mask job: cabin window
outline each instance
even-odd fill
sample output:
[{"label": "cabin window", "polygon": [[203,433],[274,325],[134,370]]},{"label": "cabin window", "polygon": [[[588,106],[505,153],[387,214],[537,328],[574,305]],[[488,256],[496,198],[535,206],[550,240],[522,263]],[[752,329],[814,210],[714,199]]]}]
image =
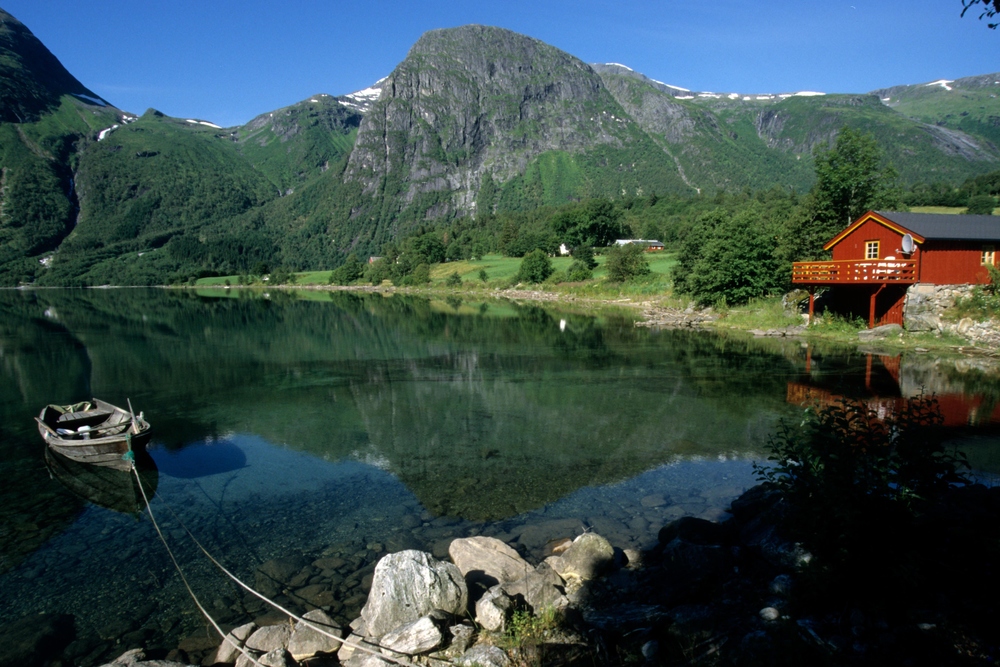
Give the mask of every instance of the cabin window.
[{"label": "cabin window", "polygon": [[981,265],[995,265],[995,247],[992,245],[987,245],[983,247],[981,258]]},{"label": "cabin window", "polygon": [[878,239],[873,241],[866,241],[866,250],[865,259],[879,259],[879,243]]}]

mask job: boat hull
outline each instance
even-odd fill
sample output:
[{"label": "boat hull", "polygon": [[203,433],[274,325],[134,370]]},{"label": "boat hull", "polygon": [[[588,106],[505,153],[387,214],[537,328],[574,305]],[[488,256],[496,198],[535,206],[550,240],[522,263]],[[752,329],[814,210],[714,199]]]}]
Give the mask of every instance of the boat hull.
[{"label": "boat hull", "polygon": [[151,436],[151,427],[142,416],[135,417],[130,413],[97,398],[85,403],[68,406],[46,406],[37,419],[39,432],[48,447],[69,459],[82,463],[127,470],[132,467],[131,457],[127,457],[128,452],[143,451]]}]

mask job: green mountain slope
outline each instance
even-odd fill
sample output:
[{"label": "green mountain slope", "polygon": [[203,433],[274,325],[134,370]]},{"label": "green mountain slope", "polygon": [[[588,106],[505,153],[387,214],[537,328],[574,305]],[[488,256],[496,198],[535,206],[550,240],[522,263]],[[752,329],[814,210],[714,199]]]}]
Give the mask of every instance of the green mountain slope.
[{"label": "green mountain slope", "polygon": [[237,147],[243,156],[282,191],[287,194],[297,186],[325,172],[335,163],[351,151],[362,117],[360,113],[340,103],[330,95],[320,94],[294,105],[261,115],[236,130]]},{"label": "green mountain slope", "polygon": [[[212,262],[239,269],[247,241],[226,223],[277,196],[275,186],[240,156],[227,131],[164,116],[152,109],[136,121],[112,131],[101,141],[88,144],[80,153],[77,182],[81,205],[78,223],[53,257],[48,270],[38,277],[39,284],[62,284],[80,282],[91,284],[145,284],[163,282],[164,274],[202,265],[207,247],[213,250]],[[232,237],[218,248],[211,243],[216,236]]]},{"label": "green mountain slope", "polygon": [[646,180],[644,173],[621,179],[609,171],[633,171],[634,148],[656,173],[651,179],[663,192],[687,190],[668,157],[650,149],[653,144],[604,87],[599,77],[584,62],[541,42],[500,28],[466,26],[426,33],[382,85],[382,94],[363,121],[345,173],[345,181],[358,184],[366,198],[360,210],[374,225],[397,232],[426,220],[474,213],[485,177],[501,185],[524,176],[526,168],[545,171],[545,165],[534,161],[544,154],[561,155],[549,161],[556,169],[540,197],[526,196],[529,202],[617,193],[624,187],[632,191]]},{"label": "green mountain slope", "polygon": [[1000,147],[1000,72],[949,81],[945,80],[915,85],[897,86],[874,91],[886,105],[907,116],[939,127],[952,129],[985,139]]}]

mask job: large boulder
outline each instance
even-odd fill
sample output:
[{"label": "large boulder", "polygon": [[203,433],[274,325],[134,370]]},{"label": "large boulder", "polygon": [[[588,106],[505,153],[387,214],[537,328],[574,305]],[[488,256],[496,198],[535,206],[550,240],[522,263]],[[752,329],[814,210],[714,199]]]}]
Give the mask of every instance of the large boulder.
[{"label": "large boulder", "polygon": [[309,626],[301,621],[296,623],[288,643],[288,651],[297,662],[319,654],[333,653],[339,650],[341,642],[317,631],[314,627],[322,630],[337,637],[344,637],[344,631],[327,613],[321,610],[314,610],[307,613],[302,618],[310,624]]},{"label": "large boulder", "polygon": [[408,655],[416,655],[432,651],[442,646],[445,642],[445,637],[441,627],[447,619],[439,611],[437,616],[433,615],[424,616],[416,621],[404,625],[382,636],[379,642],[380,646],[389,650]]},{"label": "large boulder", "polygon": [[251,622],[238,627],[229,632],[222,643],[218,648],[214,658],[213,663],[235,663],[239,656],[240,652],[237,647],[244,648],[246,640],[259,628],[255,623]]},{"label": "large boulder", "polygon": [[488,631],[495,632],[501,632],[505,630],[507,621],[514,607],[512,599],[502,590],[501,586],[497,585],[487,591],[475,604],[475,619],[480,626]]},{"label": "large boulder", "polygon": [[484,588],[522,578],[532,567],[512,548],[496,538],[476,536],[475,537],[454,539],[449,546],[449,554],[452,560],[466,578],[467,583],[471,584],[475,583],[482,584]]},{"label": "large boulder", "polygon": [[455,660],[455,664],[461,667],[509,667],[511,663],[510,659],[504,651],[498,647],[484,644],[480,644],[473,647],[460,657]]},{"label": "large boulder", "polygon": [[287,648],[291,633],[291,628],[286,624],[279,624],[262,627],[255,631],[250,635],[246,641],[245,647],[254,651],[262,653],[267,653],[279,648]]},{"label": "large boulder", "polygon": [[514,600],[522,600],[533,612],[538,613],[543,609],[550,608],[562,609],[569,605],[569,601],[565,595],[565,581],[548,564],[543,563],[517,581],[499,585],[504,593]]},{"label": "large boulder", "polygon": [[602,574],[610,568],[614,561],[614,549],[608,540],[594,533],[584,533],[575,539],[561,557],[563,561],[563,576],[570,575],[576,576],[583,580],[592,579]]},{"label": "large boulder", "polygon": [[124,653],[118,658],[112,662],[104,665],[101,667],[191,667],[182,663],[166,660],[147,660],[143,649],[133,649]]},{"label": "large boulder", "polygon": [[374,571],[371,590],[367,602],[360,613],[365,622],[367,637],[378,638],[399,627],[417,620],[435,610],[457,615],[465,613],[468,602],[468,590],[462,573],[454,564],[436,560],[429,553],[412,550],[386,555],[378,563]]}]

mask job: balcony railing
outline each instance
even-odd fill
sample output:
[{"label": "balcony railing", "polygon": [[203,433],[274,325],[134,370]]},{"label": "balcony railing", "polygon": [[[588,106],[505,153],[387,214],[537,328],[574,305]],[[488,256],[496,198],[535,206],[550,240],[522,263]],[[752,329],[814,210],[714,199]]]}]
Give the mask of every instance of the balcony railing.
[{"label": "balcony railing", "polygon": [[798,262],[793,263],[792,282],[800,284],[908,283],[917,282],[916,267],[916,260],[880,259],[882,260],[852,260],[830,261]]}]

